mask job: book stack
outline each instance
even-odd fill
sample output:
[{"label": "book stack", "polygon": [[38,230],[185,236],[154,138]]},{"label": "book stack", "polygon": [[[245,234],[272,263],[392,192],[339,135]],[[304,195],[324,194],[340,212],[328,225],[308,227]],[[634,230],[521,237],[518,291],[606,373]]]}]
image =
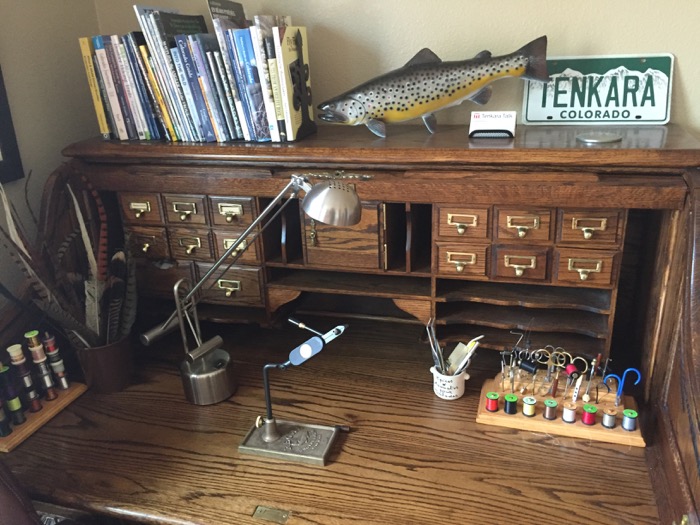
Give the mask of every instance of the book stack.
[{"label": "book stack", "polygon": [[204,16],[183,14],[170,10],[133,6],[141,30],[121,35],[100,35],[79,38],[80,46],[100,131],[104,139],[221,142],[240,140],[260,142],[281,142],[298,140],[316,131],[311,100],[311,85],[306,27],[292,25],[289,16],[256,15],[251,22],[247,21],[241,4],[227,0],[208,0],[215,32],[209,34]]}]

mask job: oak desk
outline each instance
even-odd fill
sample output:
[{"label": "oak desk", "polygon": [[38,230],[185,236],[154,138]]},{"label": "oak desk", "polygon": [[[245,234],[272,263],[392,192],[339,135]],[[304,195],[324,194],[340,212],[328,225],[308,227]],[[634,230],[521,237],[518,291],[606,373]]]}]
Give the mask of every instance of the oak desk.
[{"label": "oak desk", "polygon": [[[138,349],[141,365],[131,386],[116,395],[87,393],[4,459],[36,499],[146,523],[226,525],[271,523],[252,517],[259,505],[289,512],[288,524],[347,524],[524,523],[657,524],[659,520],[643,449],[498,428],[474,423],[482,380],[494,373],[493,353],[483,350],[475,360],[466,395],[457,401],[444,401],[433,395],[429,356],[419,328],[396,324],[354,321],[345,334],[304,365],[270,373],[275,416],[314,423],[350,425],[351,432],[340,436],[327,467],[316,467],[239,454],[237,448],[257,416],[263,414],[262,364],[283,360],[292,347],[306,339],[307,334],[294,327],[262,331],[253,327],[204,326],[205,333],[222,335],[236,362],[239,390],[230,400],[214,406],[199,407],[186,403],[177,371],[178,339],[172,339],[157,348]],[[312,319],[309,323],[321,331],[334,325],[334,320]]]}]

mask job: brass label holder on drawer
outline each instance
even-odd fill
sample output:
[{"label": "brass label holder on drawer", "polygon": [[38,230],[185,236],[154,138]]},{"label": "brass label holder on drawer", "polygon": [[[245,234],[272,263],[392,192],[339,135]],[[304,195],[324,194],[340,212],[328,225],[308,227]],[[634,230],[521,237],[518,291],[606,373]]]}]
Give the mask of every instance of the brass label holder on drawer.
[{"label": "brass label holder on drawer", "polygon": [[[516,229],[519,238],[524,238],[530,229],[540,229],[540,217],[532,215],[524,215],[522,216],[507,216],[506,224],[507,228]],[[528,224],[521,224],[526,223]]]},{"label": "brass label holder on drawer", "polygon": [[[235,257],[239,254],[243,253],[247,249],[248,245],[247,241],[243,240],[236,249],[232,251],[231,256]],[[224,250],[228,250],[239,238],[227,238],[223,240],[223,246]]]},{"label": "brass label holder on drawer", "polygon": [[[448,251],[446,254],[447,264],[455,264],[455,270],[459,273],[464,271],[465,266],[470,265],[475,265],[476,263],[477,257],[475,253],[453,252]],[[461,259],[453,259],[453,257],[458,257]]]},{"label": "brass label holder on drawer", "polygon": [[[578,258],[568,258],[568,270],[578,272],[582,281],[587,280],[590,273],[600,273],[602,269],[602,261],[598,260]],[[584,267],[578,267],[578,265],[587,265]]]},{"label": "brass label holder on drawer", "polygon": [[[504,263],[505,267],[514,269],[516,277],[520,277],[523,276],[525,270],[530,269],[535,269],[537,266],[537,260],[535,256],[505,255],[504,258]],[[517,263],[518,261],[528,261],[524,264]]]},{"label": "brass label holder on drawer", "polygon": [[237,280],[218,279],[217,284],[218,288],[225,291],[225,296],[230,297],[236,292],[241,291],[241,282]]},{"label": "brass label holder on drawer", "polygon": [[224,216],[227,223],[231,223],[235,220],[239,218],[243,215],[243,207],[241,204],[227,203],[218,203],[217,208],[220,215]]},{"label": "brass label holder on drawer", "polygon": [[146,201],[147,202],[129,202],[129,210],[134,212],[134,214],[137,219],[142,217],[146,213],[150,212],[151,210],[150,202]]},{"label": "brass label holder on drawer", "polygon": [[184,237],[177,240],[180,247],[185,247],[187,255],[191,255],[195,249],[201,247],[201,239],[197,237]]},{"label": "brass label holder on drawer", "polygon": [[477,227],[478,223],[478,216],[471,214],[461,214],[447,213],[447,224],[451,226],[455,226],[459,235],[463,235],[469,227]]},{"label": "brass label holder on drawer", "polygon": [[190,215],[198,215],[196,202],[172,202],[172,208],[174,212],[178,214],[181,221],[186,221]]},{"label": "brass label holder on drawer", "polygon": [[[586,218],[584,217],[580,218],[574,217],[572,220],[572,230],[580,230],[583,232],[583,236],[585,240],[591,239],[595,231],[605,231],[607,228],[607,218]],[[583,226],[584,223],[590,224],[592,222],[597,222],[599,226]]]}]

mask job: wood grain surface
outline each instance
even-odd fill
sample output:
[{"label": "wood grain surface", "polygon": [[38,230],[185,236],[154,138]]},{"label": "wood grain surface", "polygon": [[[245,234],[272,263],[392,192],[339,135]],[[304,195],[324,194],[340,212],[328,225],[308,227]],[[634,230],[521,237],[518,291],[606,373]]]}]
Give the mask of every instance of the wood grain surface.
[{"label": "wood grain surface", "polygon": [[[257,416],[263,414],[262,364],[287,360],[288,352],[311,335],[291,326],[265,330],[252,326],[203,326],[206,337],[221,334],[234,359],[240,388],[231,399],[213,406],[196,406],[186,403],[177,369],[183,350],[176,336],[153,348],[138,348],[137,372],[131,385],[121,393],[99,395],[89,391],[3,459],[36,499],[146,523],[223,525],[268,523],[252,516],[259,505],[290,512],[287,524],[427,524],[452,523],[553,524],[570,523],[639,525],[659,522],[643,449],[476,424],[475,420],[482,381],[495,375],[498,355],[484,350],[473,361],[465,396],[455,401],[443,401],[432,393],[431,360],[428,344],[420,342],[422,327],[354,320],[345,334],[304,365],[270,373],[274,413],[278,418],[311,423],[349,425],[350,433],[342,433],[325,468],[239,454],[237,448]],[[320,332],[332,328],[334,319],[302,319]]]}]

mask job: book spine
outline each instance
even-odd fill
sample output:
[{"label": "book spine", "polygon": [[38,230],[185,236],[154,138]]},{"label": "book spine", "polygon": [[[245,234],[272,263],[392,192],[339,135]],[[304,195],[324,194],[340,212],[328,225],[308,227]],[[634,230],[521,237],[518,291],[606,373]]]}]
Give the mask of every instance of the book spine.
[{"label": "book spine", "polygon": [[230,139],[221,111],[218,100],[208,68],[205,52],[195,36],[188,36],[190,47],[205,101],[207,105],[218,142],[224,142]]},{"label": "book spine", "polygon": [[226,33],[225,21],[219,18],[214,18],[213,23],[216,35],[219,45],[222,59],[226,73],[226,77],[230,88],[230,93],[233,99],[235,112],[242,131],[242,136],[247,142],[251,140],[250,134],[243,106],[241,102],[235,76],[233,70],[235,66],[232,62],[230,45]]},{"label": "book spine", "polygon": [[230,84],[227,77],[224,64],[224,60],[220,51],[214,51],[214,57],[217,67],[219,75],[225,95],[233,121],[235,129],[235,134],[238,139],[244,138],[243,130],[236,106],[233,94],[233,89]]},{"label": "book spine", "polygon": [[139,97],[146,121],[147,126],[152,139],[160,139],[161,135],[159,127],[159,121],[156,115],[157,108],[154,99],[150,96],[148,82],[145,72],[142,66],[141,59],[133,33],[128,33],[122,37],[129,64],[135,83],[136,90]]},{"label": "book spine", "polygon": [[137,132],[138,138],[142,140],[150,139],[150,134],[148,130],[140,100],[135,90],[134,81],[127,59],[124,47],[118,35],[112,35],[112,45],[119,68],[124,88],[125,93]]},{"label": "book spine", "polygon": [[178,47],[174,47],[169,49],[174,66],[180,82],[185,99],[194,127],[194,135],[197,141],[204,141],[205,137],[202,130],[202,126],[200,120],[194,101],[190,87],[183,65],[180,51]]},{"label": "book spine", "polygon": [[79,42],[86,74],[96,116],[98,122],[99,130],[103,138],[110,139],[110,132],[105,110],[102,100],[97,78],[94,67],[93,56],[93,48],[90,41],[87,37],[80,37]]},{"label": "book spine", "polygon": [[93,65],[102,100],[107,121],[110,132],[109,138],[118,139],[118,135],[116,131],[116,126],[110,105],[109,100],[103,79],[100,70],[97,60],[97,56],[93,56]]},{"label": "book spine", "polygon": [[270,140],[270,133],[264,104],[261,91],[260,84],[255,65],[255,59],[251,37],[248,29],[233,30],[233,33],[236,55],[242,73],[242,77],[244,84],[241,96],[245,95],[251,116],[251,122],[255,130],[256,140],[261,142]]},{"label": "book spine", "polygon": [[162,120],[163,129],[167,140],[173,141],[177,141],[178,139],[168,108],[161,91],[160,87],[153,70],[154,66],[148,52],[147,45],[139,45],[139,54],[141,55],[143,66],[145,69],[146,77],[151,88],[153,97],[156,102],[156,106],[160,109],[159,113]]},{"label": "book spine", "polygon": [[117,95],[118,103],[122,113],[130,141],[139,138],[137,133],[133,115],[131,113],[120,72],[120,68],[117,57],[113,48],[110,36],[103,36],[103,43],[112,77]]},{"label": "book spine", "polygon": [[284,113],[279,73],[273,37],[271,33],[265,40],[266,49],[268,58],[268,69],[270,77],[276,120],[281,142],[287,141],[286,125],[284,118]]},{"label": "book spine", "polygon": [[216,141],[216,135],[214,131],[209,113],[202,92],[201,86],[198,79],[196,70],[188,40],[186,35],[177,35],[175,38],[181,56],[183,67],[196,109],[205,142],[212,142]]},{"label": "book spine", "polygon": [[115,86],[105,48],[103,38],[99,35],[93,36],[93,44],[101,75],[103,79],[114,119],[116,128],[117,136],[120,140],[128,140],[128,133],[117,95]]},{"label": "book spine", "polygon": [[214,87],[221,107],[221,111],[230,137],[233,139],[239,138],[232,114],[231,114],[227,99],[219,73],[215,58],[212,51],[207,51],[206,56]]},{"label": "book spine", "polygon": [[238,98],[236,101],[236,106],[240,116],[242,115],[245,123],[244,132],[247,128],[247,135],[246,140],[253,141],[257,141],[257,137],[255,133],[255,129],[252,123],[252,118],[245,94],[244,84],[240,65],[236,55],[235,44],[233,34],[235,30],[230,29],[225,31],[225,36],[227,40],[227,50],[229,54],[229,60]]},{"label": "book spine", "polygon": [[282,101],[282,107],[284,116],[287,139],[289,141],[295,140],[295,131],[294,120],[292,117],[292,109],[289,103],[289,96],[292,89],[290,85],[290,79],[288,73],[288,69],[285,65],[284,52],[283,46],[286,31],[286,27],[276,27],[272,29],[275,49],[277,60],[278,71],[280,86],[280,94]]},{"label": "book spine", "polygon": [[260,91],[266,115],[270,137],[273,142],[280,142],[280,138],[272,95],[272,91],[268,66],[268,60],[264,45],[264,36],[260,27],[256,25],[249,28],[253,51],[255,59],[255,63],[254,67],[257,68],[257,76],[260,87]]}]

